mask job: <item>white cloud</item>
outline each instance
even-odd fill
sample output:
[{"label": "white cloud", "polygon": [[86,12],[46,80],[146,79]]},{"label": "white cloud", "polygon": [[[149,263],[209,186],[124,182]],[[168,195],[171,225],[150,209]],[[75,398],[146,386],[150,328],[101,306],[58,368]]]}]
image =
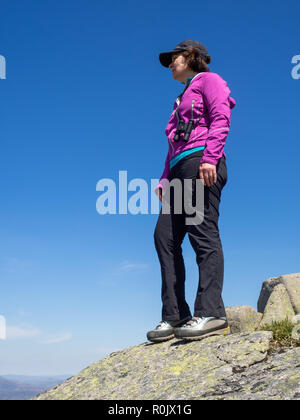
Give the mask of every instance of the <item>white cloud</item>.
[{"label": "white cloud", "polygon": [[69,333],[65,333],[53,335],[44,336],[46,337],[39,341],[39,343],[44,344],[52,344],[70,341],[72,338],[72,333],[71,333],[67,332]]},{"label": "white cloud", "polygon": [[41,331],[37,328],[30,326],[7,326],[6,329],[6,334],[7,340],[19,340],[31,338],[41,334]]},{"label": "white cloud", "polygon": [[148,268],[148,266],[147,264],[139,263],[133,263],[125,262],[121,264],[120,268],[122,271],[126,271],[143,270]]},{"label": "white cloud", "polygon": [[96,281],[96,284],[100,286],[106,286],[113,287],[117,286],[120,278],[123,278],[124,273],[131,273],[144,271],[149,270],[150,265],[145,263],[133,262],[127,260],[117,263],[113,267],[109,268],[108,272],[99,274],[99,278],[101,275],[101,279]]},{"label": "white cloud", "polygon": [[43,344],[52,344],[70,341],[72,338],[72,334],[69,332],[65,333],[51,334],[42,333],[44,332],[40,330],[41,329],[28,325],[23,324],[18,326],[6,326],[6,340],[22,340],[34,338],[38,337],[38,343]]}]

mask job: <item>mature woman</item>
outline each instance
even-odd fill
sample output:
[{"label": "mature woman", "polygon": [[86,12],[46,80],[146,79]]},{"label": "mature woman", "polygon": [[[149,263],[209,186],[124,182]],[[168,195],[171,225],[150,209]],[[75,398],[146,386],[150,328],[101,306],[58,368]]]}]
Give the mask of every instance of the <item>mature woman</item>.
[{"label": "mature woman", "polygon": [[[210,72],[208,65],[212,59],[203,44],[197,41],[186,40],[177,45],[172,51],[161,53],[159,58],[162,65],[171,69],[174,79],[186,85],[183,93],[176,99],[170,119],[166,128],[169,146],[164,169],[159,185],[154,189],[164,204],[164,197],[169,197],[170,212],[160,212],[154,234],[155,245],[161,267],[162,281],[162,320],[155,329],[147,333],[148,340],[154,342],[164,341],[174,337],[182,339],[198,339],[211,334],[224,334],[228,332],[228,326],[222,296],[224,269],[224,260],[218,225],[220,199],[222,190],[227,181],[226,155],[223,150],[230,125],[231,108],[236,106],[226,82],[218,74]],[[184,179],[192,179],[192,196],[195,203],[197,178],[201,180],[204,189],[202,223],[196,224],[187,224],[184,206],[181,215],[174,211],[174,192],[167,194],[169,182],[178,178],[184,186]],[[199,270],[199,283],[192,316],[185,298],[185,269],[181,245],[186,233],[196,254],[196,260]]]}]

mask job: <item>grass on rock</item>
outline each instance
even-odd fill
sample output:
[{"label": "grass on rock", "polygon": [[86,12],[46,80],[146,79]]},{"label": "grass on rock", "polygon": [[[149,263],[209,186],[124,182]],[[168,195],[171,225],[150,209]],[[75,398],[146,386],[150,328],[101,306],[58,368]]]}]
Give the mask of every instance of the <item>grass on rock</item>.
[{"label": "grass on rock", "polygon": [[[272,331],[273,337],[270,344],[271,344],[270,351],[275,350],[279,348],[296,347],[300,347],[300,339],[296,339],[292,338],[292,332],[295,327],[295,325],[287,318],[281,321],[274,321],[269,324],[266,324],[259,328],[262,330]],[[298,334],[300,334],[300,330],[298,330]]]}]

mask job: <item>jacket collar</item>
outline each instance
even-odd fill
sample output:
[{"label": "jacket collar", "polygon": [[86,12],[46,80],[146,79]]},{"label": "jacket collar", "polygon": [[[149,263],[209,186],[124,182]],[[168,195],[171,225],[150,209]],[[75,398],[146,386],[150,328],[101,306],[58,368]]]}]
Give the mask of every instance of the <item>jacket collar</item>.
[{"label": "jacket collar", "polygon": [[189,77],[186,82],[186,87],[188,87],[193,80],[198,76],[201,74],[205,73],[203,72],[199,72],[201,73],[198,73],[194,76],[193,77]]},{"label": "jacket collar", "polygon": [[204,73],[205,72],[202,72],[198,73],[194,76],[193,77],[189,77],[186,82],[185,87],[183,91],[176,100],[177,105],[179,106],[179,105],[181,101],[181,99],[183,95],[188,88],[191,83],[195,78]]}]

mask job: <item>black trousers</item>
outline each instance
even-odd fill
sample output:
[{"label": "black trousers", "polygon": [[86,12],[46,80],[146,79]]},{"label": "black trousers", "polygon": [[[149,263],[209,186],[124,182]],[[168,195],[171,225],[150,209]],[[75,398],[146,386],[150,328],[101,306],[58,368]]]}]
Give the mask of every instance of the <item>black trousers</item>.
[{"label": "black trousers", "polygon": [[[192,315],[185,299],[185,268],[181,245],[187,232],[189,240],[195,252],[199,273],[199,280],[197,293],[194,305],[194,317],[201,317],[222,317],[226,316],[223,301],[221,296],[223,284],[224,270],[224,259],[221,240],[219,234],[218,222],[219,216],[219,207],[222,190],[227,181],[227,174],[226,159],[223,155],[219,160],[217,166],[217,182],[210,187],[204,186],[204,217],[202,223],[193,225],[186,225],[186,219],[187,215],[184,210],[181,215],[174,212],[174,194],[171,193],[169,202],[170,206],[170,214],[164,214],[161,207],[154,233],[154,241],[161,268],[162,282],[161,296],[162,300],[162,320],[171,321],[179,320]],[[183,183],[183,179],[192,179],[193,186],[193,198],[196,192],[195,185],[195,180],[200,178],[199,173],[200,159],[204,151],[198,151],[180,160],[171,170],[171,180],[178,177]]]}]

